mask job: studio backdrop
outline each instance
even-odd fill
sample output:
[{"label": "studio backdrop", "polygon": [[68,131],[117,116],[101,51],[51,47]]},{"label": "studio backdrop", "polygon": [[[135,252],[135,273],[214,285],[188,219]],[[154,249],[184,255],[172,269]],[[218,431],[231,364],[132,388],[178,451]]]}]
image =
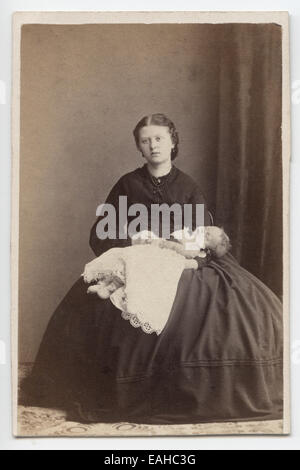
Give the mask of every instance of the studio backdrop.
[{"label": "studio backdrop", "polygon": [[281,28],[275,24],[163,24],[33,25],[22,26],[21,52],[20,214],[19,349],[20,362],[32,362],[47,324],[56,306],[82,272],[85,264],[94,257],[89,245],[89,231],[95,220],[97,206],[104,201],[110,189],[120,176],[145,163],[135,147],[132,131],[138,120],[146,114],[163,112],[173,120],[179,132],[180,144],[176,165],[195,179],[204,193],[216,224],[224,227],[231,239],[233,254],[243,266],[264,281],[279,297],[282,293],[282,176],[281,153]]}]

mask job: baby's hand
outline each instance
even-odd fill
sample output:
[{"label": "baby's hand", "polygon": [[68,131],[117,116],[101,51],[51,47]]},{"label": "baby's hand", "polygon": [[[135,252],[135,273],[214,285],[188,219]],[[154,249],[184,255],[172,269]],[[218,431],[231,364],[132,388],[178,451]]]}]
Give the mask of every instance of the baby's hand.
[{"label": "baby's hand", "polygon": [[108,290],[106,285],[98,284],[94,285],[93,285],[88,288],[87,293],[96,293],[100,298],[105,299],[109,298],[111,292]]}]

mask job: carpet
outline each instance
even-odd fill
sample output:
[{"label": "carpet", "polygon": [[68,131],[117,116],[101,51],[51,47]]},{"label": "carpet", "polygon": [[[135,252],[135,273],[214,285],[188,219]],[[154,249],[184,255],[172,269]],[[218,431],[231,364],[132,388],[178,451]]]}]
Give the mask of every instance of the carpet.
[{"label": "carpet", "polygon": [[[214,423],[205,423],[170,425],[159,425],[139,424],[126,422],[110,423],[83,424],[66,420],[66,414],[60,410],[56,410],[36,407],[32,407],[18,406],[18,423],[17,436],[22,437],[85,437],[116,436],[120,437],[139,436],[179,436],[188,435],[192,436],[203,435],[280,435],[283,431],[283,424],[282,420],[272,421],[258,421]],[[30,370],[31,365],[20,365],[19,380],[26,376]]]}]

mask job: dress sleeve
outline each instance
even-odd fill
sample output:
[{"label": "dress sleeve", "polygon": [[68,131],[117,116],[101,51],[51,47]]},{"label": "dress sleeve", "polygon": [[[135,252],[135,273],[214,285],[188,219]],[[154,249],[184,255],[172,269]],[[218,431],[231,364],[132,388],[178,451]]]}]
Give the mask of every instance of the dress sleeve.
[{"label": "dress sleeve", "polygon": [[214,222],[213,217],[210,211],[208,210],[206,201],[203,195],[203,194],[198,187],[199,186],[195,186],[192,193],[189,203],[193,205],[193,229],[194,231],[197,225],[196,222],[196,204],[204,204],[204,225],[206,226],[210,226],[214,225]]},{"label": "dress sleeve", "polygon": [[103,239],[98,237],[97,230],[97,226],[106,216],[105,214],[98,217],[91,230],[90,235],[89,243],[96,256],[99,256],[111,248],[118,247],[123,247],[131,245],[131,240],[126,233],[126,238],[119,238],[119,196],[127,196],[126,191],[122,182],[122,177],[115,185],[110,192],[105,202],[107,204],[111,204],[115,208],[116,220],[115,231],[113,230],[110,234],[111,238],[107,238]]}]

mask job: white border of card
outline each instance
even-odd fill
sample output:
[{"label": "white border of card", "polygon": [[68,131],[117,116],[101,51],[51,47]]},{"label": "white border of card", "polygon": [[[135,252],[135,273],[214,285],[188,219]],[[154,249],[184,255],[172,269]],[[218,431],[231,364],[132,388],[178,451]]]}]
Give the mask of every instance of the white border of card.
[{"label": "white border of card", "polygon": [[[16,12],[13,17],[13,83],[12,106],[12,191],[11,252],[11,320],[12,342],[12,374],[13,412],[13,431],[15,436],[22,436],[18,429],[17,410],[18,406],[18,300],[19,220],[19,202],[20,102],[20,46],[22,25],[30,23],[43,24],[79,24],[88,23],[92,24],[111,23],[223,23],[276,23],[282,26],[282,132],[283,193],[283,226],[284,230],[283,239],[283,278],[284,340],[284,416],[282,434],[288,434],[290,430],[290,372],[289,353],[290,349],[289,340],[289,175],[290,153],[290,100],[289,57],[289,16],[287,12],[205,12],[192,11],[188,12]],[[158,434],[149,431],[128,433],[119,426],[106,431],[104,426],[103,431],[95,436],[126,436],[130,435],[146,436]],[[203,432],[197,434],[209,435],[216,434],[231,434],[228,428],[224,427],[224,433],[219,431],[216,433],[210,425],[204,425]],[[195,435],[192,429],[186,426],[182,432],[173,432],[171,427],[164,432],[165,435]]]}]

